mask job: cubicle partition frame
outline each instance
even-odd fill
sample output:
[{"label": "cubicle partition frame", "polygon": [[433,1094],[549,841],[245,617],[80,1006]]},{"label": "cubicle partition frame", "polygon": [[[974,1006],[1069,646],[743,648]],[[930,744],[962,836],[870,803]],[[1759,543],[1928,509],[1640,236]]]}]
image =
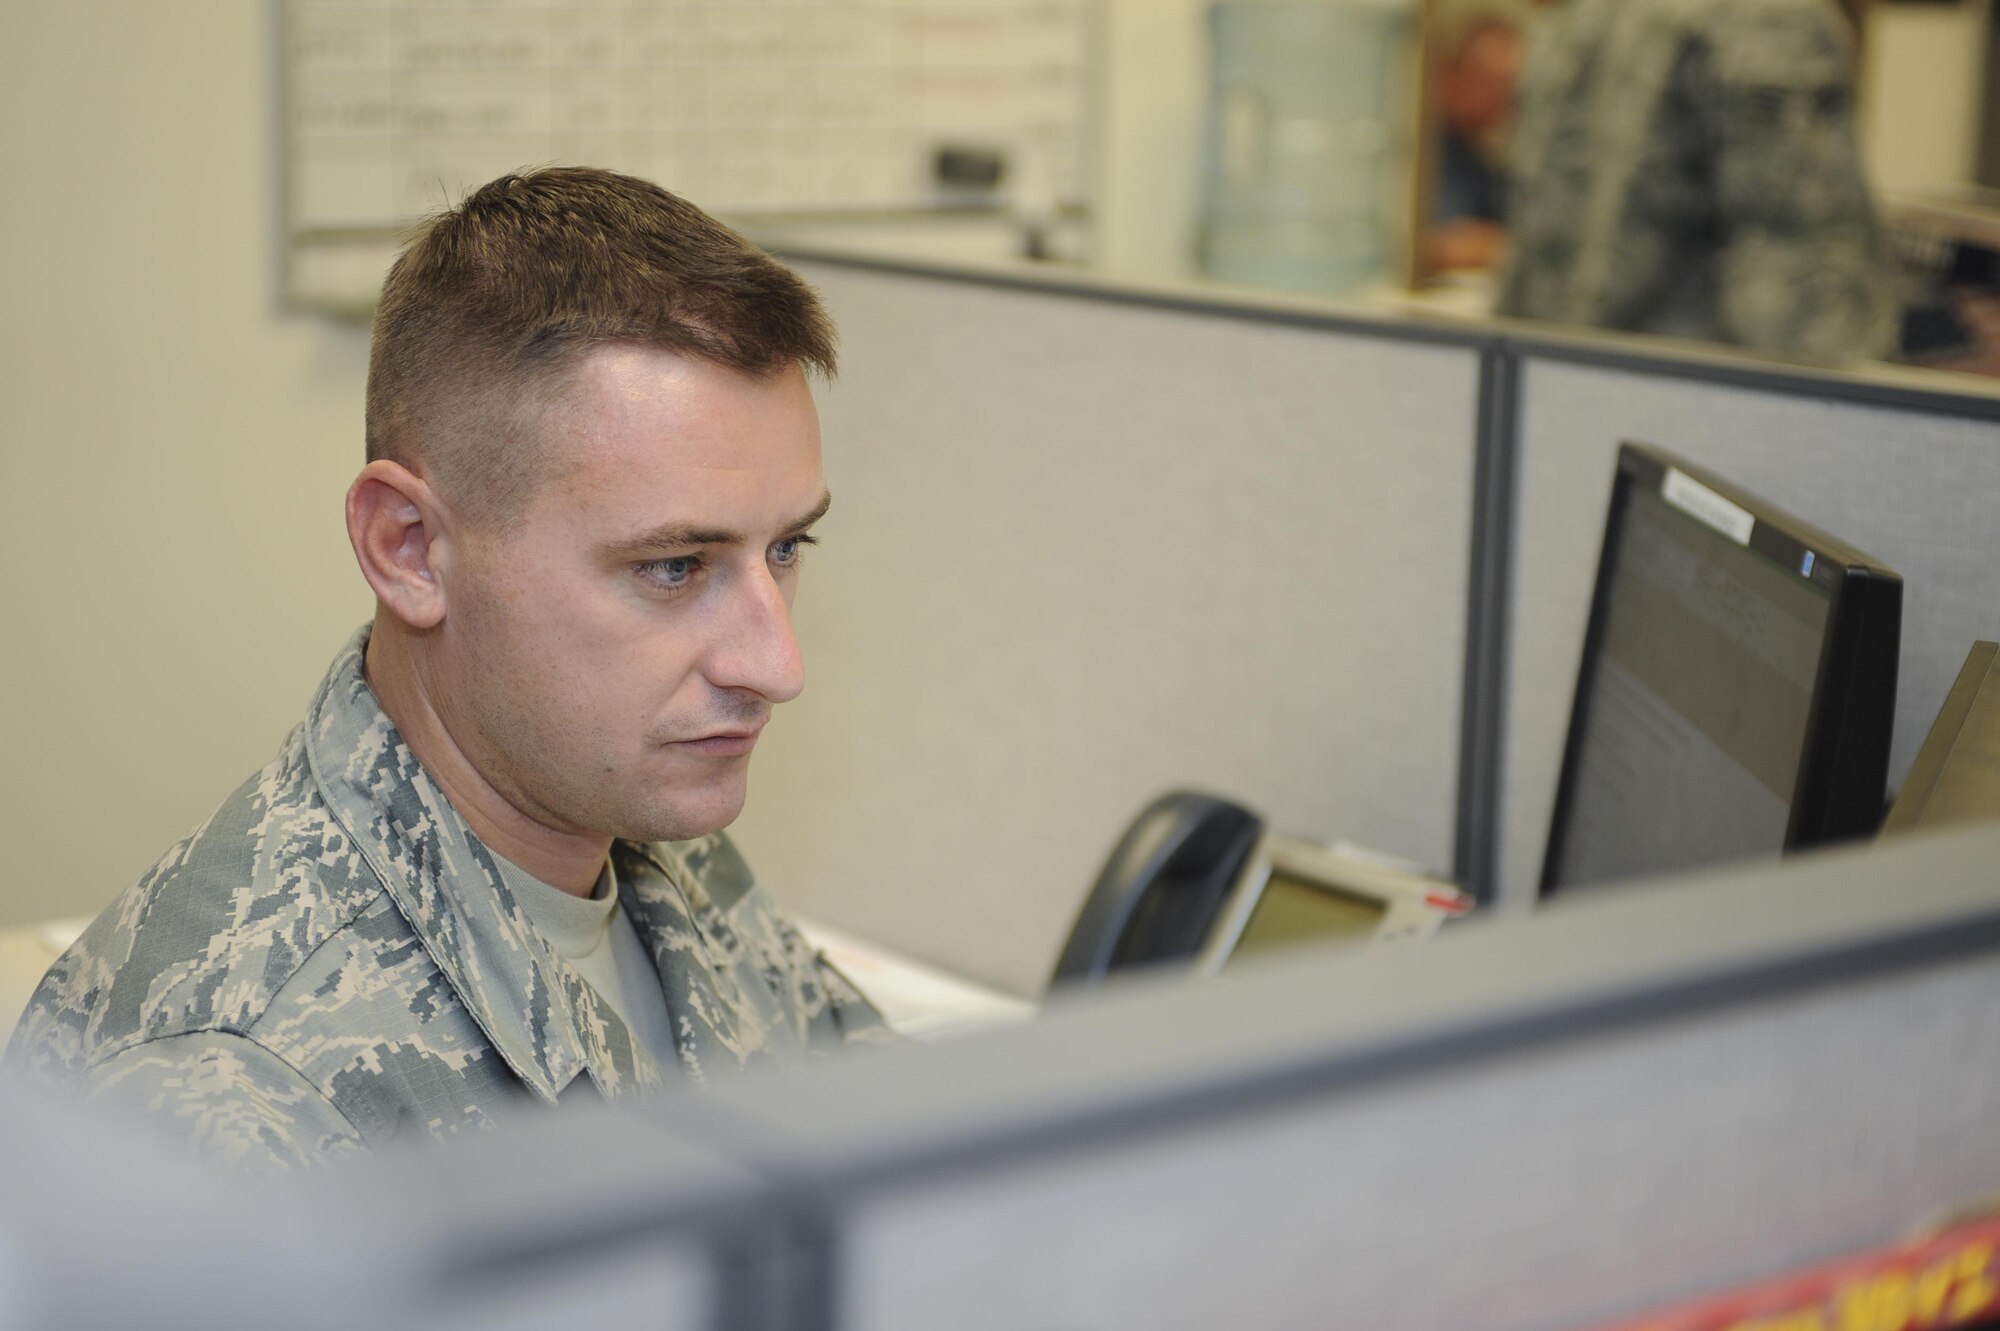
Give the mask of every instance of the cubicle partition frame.
[{"label": "cubicle partition frame", "polygon": [[[1481,904],[1526,905],[1533,893],[1517,893],[1501,903],[1501,857],[1512,667],[1521,473],[1528,372],[1537,363],[1592,367],[1816,401],[1854,404],[2000,424],[2000,384],[1887,366],[1848,371],[1665,339],[1568,331],[1509,320],[1472,321],[1423,313],[1395,315],[1331,305],[1324,301],[1217,287],[1158,286],[1013,265],[950,265],[780,245],[782,258],[837,268],[1005,289],[1240,321],[1471,350],[1479,357],[1465,608],[1458,769],[1452,809],[1454,879]],[[1608,430],[1605,447],[1613,451],[1622,435]]]},{"label": "cubicle partition frame", "polygon": [[[1544,921],[1498,920],[1420,953],[1385,954],[1359,963],[1321,956],[1283,961],[1216,992],[1145,980],[1027,1028],[719,1085],[663,1105],[659,1114],[706,1147],[768,1174],[773,1204],[801,1220],[776,1266],[745,1268],[741,1278],[791,1289],[798,1331],[840,1331],[874,1322],[855,1315],[856,1240],[871,1210],[940,1187],[982,1187],[1030,1164],[1060,1172],[1112,1148],[1167,1141],[1184,1132],[1230,1134],[1289,1111],[1459,1077],[1548,1053],[1605,1048],[1652,1031],[1703,1029],[1742,1013],[1794,1010],[1843,990],[2000,965],[2000,902],[1986,885],[1986,867],[2000,851],[2000,829],[1986,827],[1715,874],[1570,905]],[[1885,1243],[1932,1213],[1887,1216],[1882,1231],[1841,1235],[1840,1242]],[[1969,1192],[1925,1203],[1939,1209],[1970,1201],[1995,1178],[1956,1180]],[[1837,1255],[1838,1248],[1762,1259],[1785,1264]],[[1375,1006],[1351,1001],[1364,992],[1388,992],[1396,1001]],[[1910,885],[1904,894],[1869,891],[1882,877]],[[1676,1287],[1643,1295],[1693,1296],[1703,1289]],[[1589,1307],[1586,1318],[1637,1310]],[[1729,1278],[1757,1274],[1754,1256]]]},{"label": "cubicle partition frame", "polygon": [[[907,1292],[956,1297],[954,1270],[1058,1306],[1083,1268],[1095,1306],[1063,1324],[1105,1326],[1104,1303],[1170,1298],[1010,1226],[1033,1216],[1115,1252],[1132,1237],[1097,1225],[1165,1223],[1151,1196],[1092,1190],[1081,1218],[1039,1209],[1051,1179],[1180,1186],[1191,1155],[1271,1184],[1260,1134],[1279,1134],[1279,1217],[1321,1192],[1288,1152],[1305,1139],[1330,1158],[1327,1131],[1394,1129],[1405,1154],[1456,1150],[1443,1172],[1361,1171],[1362,1195],[1328,1194],[1313,1209],[1335,1232],[1294,1236],[1321,1258],[1337,1257],[1407,1182],[1413,1199],[1399,1221],[1487,1237],[1498,1255],[1391,1238],[1392,1270],[1312,1262],[1286,1291],[1240,1290],[1297,1315],[1299,1287],[1354,1300],[1263,1325],[1464,1325],[1467,1301],[1494,1302],[1482,1325],[1559,1331],[1890,1241],[2000,1185],[1981,1125],[2000,1112],[2000,1007],[1968,999],[2000,990],[2000,900],[1990,887],[2000,828],[1990,825],[1736,869],[1556,906],[1537,920],[1489,918],[1422,950],[1292,957],[1212,987],[1140,980],[1026,1026],[936,1046],[878,1050],[681,1088],[628,1109],[586,1102],[555,1116],[528,1108],[501,1131],[363,1162],[260,1195],[189,1170],[163,1190],[132,1139],[99,1154],[84,1117],[22,1133],[14,1171],[64,1205],[38,1217],[69,1255],[21,1287],[65,1306],[175,1313],[204,1305],[216,1326],[248,1325],[334,1271],[368,1273],[346,1302],[299,1304],[301,1322],[373,1307],[384,1326],[539,1325],[549,1310],[587,1308],[600,1326],[657,1325],[668,1296],[688,1324],[728,1331],[857,1331]],[[1587,1235],[1459,1165],[1488,1151],[1496,1072],[1522,1170],[1577,1149],[1586,1162],[1642,1144],[1665,1216],[1635,1213],[1611,1245],[1626,1261],[1593,1268]],[[1632,1047],[1660,1054],[1670,1083],[1693,1065],[1765,1087],[1746,1125],[1726,1111],[1688,1129],[1700,1150],[1736,1133],[1742,1148],[1700,1182],[1675,1174],[1680,1148],[1622,1117],[1676,1112],[1615,1075]],[[1857,1182],[1776,1140],[1798,1138],[1796,1087],[1862,1067],[1849,1104],[1806,1104]],[[1180,1195],[1195,1232],[1222,1237],[1221,1273],[1259,1270],[1258,1242],[1232,1239],[1229,1198]],[[162,1197],[200,1221],[162,1252],[106,1273],[117,1239],[148,1232]],[[1585,1097],[1581,1122],[1615,1127],[1583,1143],[1536,1127],[1580,1076],[1611,1098]],[[1748,1218],[1703,1209],[1745,1169],[1775,1189]],[[1781,1076],[1766,1040],[1803,1022],[1823,1038]],[[135,1197],[148,1202],[104,1244],[101,1220]],[[1893,1134],[1896,1148],[1848,1157],[1855,1134]],[[1193,1251],[1145,1249],[1207,1281]],[[894,1327],[958,1324],[896,1305]],[[1018,1264],[1038,1252],[1049,1260],[1051,1284]],[[1020,1326],[1003,1307],[967,1325]],[[1876,1043],[1884,1031],[1911,1046],[1908,1060]],[[1796,1218],[1797,1233],[1762,1228],[1772,1215]],[[1583,1165],[1558,1196],[1592,1186]],[[940,1216],[942,1238],[909,1247]],[[227,1274],[230,1297],[215,1305],[213,1280]],[[1214,1325],[1180,1309],[1178,1326]],[[1687,1241],[1712,1223],[1722,1240]]]}]

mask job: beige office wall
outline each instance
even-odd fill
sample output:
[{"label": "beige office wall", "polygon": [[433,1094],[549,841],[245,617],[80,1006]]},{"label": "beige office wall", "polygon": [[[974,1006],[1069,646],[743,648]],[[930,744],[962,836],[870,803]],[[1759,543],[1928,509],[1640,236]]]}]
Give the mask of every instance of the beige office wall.
[{"label": "beige office wall", "polygon": [[10,4],[0,54],[0,121],[6,125],[0,230],[0,348],[5,348],[0,417],[8,512],[0,530],[6,648],[0,655],[1,840],[8,860],[0,924],[97,909],[276,750],[335,648],[370,606],[341,532],[341,493],[359,458],[366,333],[276,310],[273,247],[276,191],[270,12],[260,0],[205,0],[198,4],[64,0],[64,4]]},{"label": "beige office wall", "polygon": [[1199,152],[1207,73],[1206,0],[1109,0],[1104,16],[1103,104],[1094,260],[1113,276],[1160,280],[1192,276],[1199,175]]},{"label": "beige office wall", "polygon": [[1952,4],[1890,4],[1877,2],[1870,10],[1865,58],[1862,134],[1871,180],[1883,192],[1932,191],[1970,183],[1975,170],[1987,48],[1988,6],[1981,0],[1960,0]]}]

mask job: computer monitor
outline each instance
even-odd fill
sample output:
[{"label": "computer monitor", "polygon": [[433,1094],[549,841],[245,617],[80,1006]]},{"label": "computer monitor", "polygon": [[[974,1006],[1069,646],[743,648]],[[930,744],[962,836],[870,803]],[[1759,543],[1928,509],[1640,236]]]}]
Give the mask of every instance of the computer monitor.
[{"label": "computer monitor", "polygon": [[1899,652],[1901,579],[1880,562],[1663,450],[1627,442],[1620,450],[1541,884],[1543,894],[1870,835],[1881,822]]},{"label": "computer monitor", "polygon": [[2000,644],[1978,640],[1972,647],[1883,824],[1882,836],[2000,818]]}]

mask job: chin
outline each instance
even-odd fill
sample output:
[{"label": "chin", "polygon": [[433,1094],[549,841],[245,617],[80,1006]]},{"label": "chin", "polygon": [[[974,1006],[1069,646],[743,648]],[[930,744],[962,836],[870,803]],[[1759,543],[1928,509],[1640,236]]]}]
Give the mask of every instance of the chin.
[{"label": "chin", "polygon": [[630,821],[631,830],[619,834],[623,839],[643,842],[692,840],[726,829],[740,815],[744,802],[744,792],[740,789],[732,793],[703,792],[692,799],[684,795],[654,808],[642,811]]}]

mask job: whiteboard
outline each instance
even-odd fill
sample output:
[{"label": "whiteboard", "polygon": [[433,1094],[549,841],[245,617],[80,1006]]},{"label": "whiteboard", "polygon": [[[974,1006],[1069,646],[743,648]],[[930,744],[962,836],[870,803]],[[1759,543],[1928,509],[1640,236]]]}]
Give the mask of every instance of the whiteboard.
[{"label": "whiteboard", "polygon": [[1002,151],[1013,183],[1068,212],[1086,208],[1097,0],[356,0],[286,0],[283,30],[287,294],[302,304],[367,304],[405,227],[508,171],[555,162],[605,166],[654,180],[726,218],[800,217],[928,210],[959,202],[935,184],[934,155],[945,145]]}]

